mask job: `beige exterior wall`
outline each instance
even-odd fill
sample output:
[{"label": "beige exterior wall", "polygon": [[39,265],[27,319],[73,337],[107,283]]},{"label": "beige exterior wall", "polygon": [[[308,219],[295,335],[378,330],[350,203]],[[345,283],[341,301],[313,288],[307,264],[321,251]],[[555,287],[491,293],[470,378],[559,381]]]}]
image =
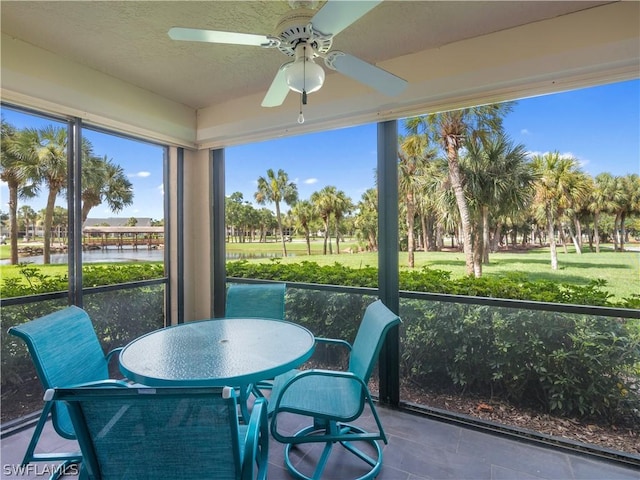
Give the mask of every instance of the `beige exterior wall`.
[{"label": "beige exterior wall", "polygon": [[46,51],[2,34],[1,39],[1,64],[2,70],[0,80],[2,101],[8,102],[52,113],[78,117],[92,124],[128,133],[162,143],[191,147],[195,146],[196,114],[194,110],[79,64],[75,63]]},{"label": "beige exterior wall", "polygon": [[213,317],[211,309],[212,300],[211,295],[211,220],[210,215],[211,209],[209,192],[211,175],[210,153],[206,150],[199,151],[185,151],[184,166],[184,209],[183,213],[184,229],[184,257],[185,321],[204,319]]}]

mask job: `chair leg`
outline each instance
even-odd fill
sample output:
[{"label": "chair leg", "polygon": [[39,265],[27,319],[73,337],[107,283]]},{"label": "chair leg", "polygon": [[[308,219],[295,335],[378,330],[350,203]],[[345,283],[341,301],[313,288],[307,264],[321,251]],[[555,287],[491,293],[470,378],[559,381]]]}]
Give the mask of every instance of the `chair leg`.
[{"label": "chair leg", "polygon": [[35,429],[28,446],[26,451],[21,465],[25,466],[32,461],[34,461],[34,452],[45,425],[51,409],[52,407],[52,402],[45,402],[45,404],[38,421]]},{"label": "chair leg", "polygon": [[[307,476],[295,467],[290,456],[292,447],[296,446],[299,448],[306,443],[314,444],[319,442],[305,441],[287,443],[284,452],[285,465],[294,478],[301,480],[317,480],[321,478],[333,449],[336,444],[341,445],[347,451],[366,463],[370,468],[366,473],[354,480],[369,480],[375,478],[380,472],[382,465],[382,449],[378,441],[372,438],[356,438],[360,436],[371,436],[370,433],[354,425],[331,422],[318,421],[313,425],[305,428],[297,432],[294,437],[298,439],[318,434],[318,436],[329,435],[333,437],[353,434],[355,438],[351,441],[326,442],[317,462],[313,476]],[[375,458],[353,445],[357,442],[367,442],[375,452]]]},{"label": "chair leg", "polygon": [[21,465],[23,467],[32,462],[46,462],[63,461],[52,473],[49,480],[56,480],[66,473],[69,473],[69,466],[81,463],[82,457],[81,452],[61,453],[48,453],[36,454],[35,450],[41,436],[44,427],[47,421],[53,404],[51,401],[46,401],[26,451]]}]

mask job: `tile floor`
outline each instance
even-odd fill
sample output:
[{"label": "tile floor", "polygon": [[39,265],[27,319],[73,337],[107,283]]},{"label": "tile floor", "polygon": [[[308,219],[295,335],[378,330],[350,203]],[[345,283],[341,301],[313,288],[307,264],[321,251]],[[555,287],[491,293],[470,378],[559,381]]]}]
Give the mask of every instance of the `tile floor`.
[{"label": "tile floor", "polygon": [[[557,448],[536,445],[400,411],[379,407],[379,412],[390,443],[384,447],[384,464],[378,480],[464,479],[475,480],[535,480],[539,479],[564,480],[640,480],[640,456],[636,466],[626,465],[576,453],[569,453]],[[34,464],[21,475],[13,473],[20,461],[33,430],[29,429],[1,439],[2,479],[35,479],[48,477],[49,466],[45,464]],[[357,472],[359,464],[338,454],[336,459],[328,464],[324,478],[342,480]],[[283,464],[283,446],[272,439],[270,447],[269,480],[292,479]],[[49,425],[39,451],[73,450],[74,443],[59,438]],[[296,463],[302,470],[309,462],[309,457],[296,455]],[[298,428],[297,422],[279,422],[287,430],[293,431]],[[364,428],[371,427],[373,418],[365,416],[359,422]],[[75,478],[69,475],[64,478]]]}]

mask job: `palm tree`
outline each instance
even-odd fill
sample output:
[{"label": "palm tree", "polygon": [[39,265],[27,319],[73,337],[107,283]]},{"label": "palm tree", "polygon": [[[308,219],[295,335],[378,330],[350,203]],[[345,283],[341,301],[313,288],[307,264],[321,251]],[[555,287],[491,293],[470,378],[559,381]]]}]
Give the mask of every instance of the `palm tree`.
[{"label": "palm tree", "polygon": [[277,220],[274,219],[273,211],[267,208],[263,208],[257,211],[258,227],[260,231],[260,242],[267,242],[267,232],[274,229],[278,226]]},{"label": "palm tree", "polygon": [[625,221],[628,215],[636,213],[640,213],[640,176],[637,174],[627,174],[626,176],[617,178],[617,188],[620,189],[622,195],[614,211],[615,215],[614,226],[614,239],[617,238],[616,245],[616,250],[624,251],[624,244],[626,240],[626,232]]},{"label": "palm tree", "polygon": [[424,165],[423,184],[416,202],[421,219],[425,250],[434,250],[439,251],[443,246],[443,233],[445,229],[453,229],[452,223],[458,223],[455,200],[451,194],[447,161],[441,158],[434,158]]},{"label": "palm tree", "polygon": [[[82,176],[82,223],[84,224],[92,208],[106,202],[112,212],[117,213],[133,203],[133,184],[127,179],[122,167],[116,164],[105,156],[101,158],[89,154],[84,157]],[[85,148],[90,152],[90,147],[88,143]]]},{"label": "palm tree", "polygon": [[62,232],[68,232],[68,212],[66,208],[58,206],[54,207],[52,226],[56,233],[58,240],[58,244],[61,245],[63,244],[62,237]]},{"label": "palm tree", "polygon": [[399,161],[398,169],[399,177],[399,192],[405,202],[407,234],[408,267],[412,269],[415,265],[415,255],[414,224],[416,215],[418,199],[422,190],[424,182],[423,179],[425,165],[429,159],[435,156],[435,151],[427,149],[427,138],[423,135],[410,135],[406,137],[400,137],[400,148],[398,153]]},{"label": "palm tree", "polygon": [[[466,146],[467,154],[464,159],[463,168],[470,197],[477,203],[480,221],[475,230],[481,233],[482,240],[474,243],[474,262],[488,264],[491,247],[490,230],[490,221],[492,217],[496,219],[502,215],[510,215],[526,208],[532,198],[535,176],[527,159],[525,146],[521,144],[515,145],[504,132],[484,139],[469,139]],[[481,265],[475,265],[474,269],[481,271]]]},{"label": "palm tree", "polygon": [[310,228],[315,216],[314,208],[311,202],[307,200],[303,200],[296,203],[292,208],[291,212],[295,219],[297,227],[304,232],[308,255],[311,255],[310,240]]},{"label": "palm tree", "polygon": [[12,265],[16,265],[18,261],[18,199],[32,197],[37,193],[37,186],[33,181],[35,175],[36,161],[35,156],[22,150],[21,145],[27,143],[29,137],[22,131],[18,131],[2,118],[0,130],[1,134],[0,167],[0,180],[6,183],[9,191],[9,219],[10,241],[10,260]]},{"label": "palm tree", "polygon": [[38,183],[46,185],[48,190],[44,222],[44,232],[43,263],[50,264],[51,234],[55,204],[58,195],[66,189],[67,177],[67,132],[65,128],[53,125],[49,125],[39,130],[31,129],[24,130],[24,142],[20,146],[20,151],[24,158],[34,158],[38,160],[34,177]]},{"label": "palm tree", "polygon": [[31,225],[31,231],[35,237],[35,230],[36,222],[38,215],[32,207],[28,205],[22,205],[19,210],[19,216],[23,221],[25,225],[25,231],[26,235],[29,235],[29,228]]},{"label": "palm tree", "polygon": [[[589,193],[592,182],[591,178],[583,172],[576,172],[571,178],[571,184],[568,189],[571,193],[570,198],[570,203],[566,210],[567,224],[567,229],[570,235],[577,253],[582,254],[582,229],[580,217],[584,215],[587,210]],[[571,225],[575,225],[575,232]]]},{"label": "palm tree", "polygon": [[340,231],[340,227],[344,216],[352,212],[353,208],[353,201],[348,197],[344,191],[336,191],[335,195],[333,198],[333,206],[332,210],[334,215],[336,231],[335,237],[336,239],[336,253],[340,255],[340,248],[339,243],[341,234]]},{"label": "palm tree", "polygon": [[237,232],[239,232],[239,227],[241,223],[242,215],[242,210],[243,196],[241,192],[236,192],[226,197],[225,206],[225,222],[227,229],[227,235],[230,236],[230,241],[234,241]]},{"label": "palm tree", "polygon": [[566,210],[570,208],[578,200],[586,197],[587,193],[586,185],[578,179],[584,176],[578,167],[578,162],[570,157],[563,157],[557,152],[533,156],[532,165],[539,178],[535,181],[535,197],[536,215],[546,222],[551,254],[551,268],[556,271],[558,267],[557,248],[555,237],[555,228],[557,223]]},{"label": "palm tree", "polygon": [[334,198],[338,192],[335,186],[327,186],[317,192],[313,192],[310,199],[318,215],[322,220],[324,227],[324,237],[323,254],[327,255],[327,248],[328,242],[330,251],[331,251],[331,245],[329,241],[330,235],[330,219],[334,206]]},{"label": "palm tree", "polygon": [[463,146],[467,137],[479,137],[502,131],[502,117],[512,109],[512,103],[503,103],[462,109],[406,119],[405,126],[411,135],[423,133],[429,136],[432,142],[440,144],[443,148],[446,154],[449,170],[449,178],[459,212],[462,238],[467,274],[478,276],[482,273],[474,269],[472,235],[471,215],[464,189],[465,180],[460,169],[459,153]]},{"label": "palm tree", "polygon": [[254,197],[259,204],[274,203],[276,211],[276,216],[283,249],[283,256],[287,257],[285,238],[283,232],[283,228],[280,207],[280,203],[284,202],[288,205],[294,204],[297,200],[298,196],[297,187],[295,183],[289,181],[287,173],[280,169],[278,171],[277,176],[271,168],[267,172],[267,177],[259,177],[257,186],[258,190],[255,192]]},{"label": "palm tree", "polygon": [[366,241],[368,251],[377,251],[378,246],[377,241],[378,215],[378,193],[377,188],[370,188],[362,194],[361,199],[357,206],[358,213],[355,218],[354,224],[356,229],[356,234],[360,240]]}]

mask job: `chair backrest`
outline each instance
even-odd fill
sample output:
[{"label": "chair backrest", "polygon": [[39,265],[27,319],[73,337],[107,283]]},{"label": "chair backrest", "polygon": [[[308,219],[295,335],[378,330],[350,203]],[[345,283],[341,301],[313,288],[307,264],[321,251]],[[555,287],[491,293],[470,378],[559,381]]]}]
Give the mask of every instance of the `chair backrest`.
[{"label": "chair backrest", "polygon": [[365,382],[368,382],[389,329],[400,323],[400,318],[385,306],[381,300],[377,300],[367,307],[363,318],[354,341],[349,360],[349,371],[355,374]]},{"label": "chair backrest", "polygon": [[[9,328],[9,333],[18,337],[25,341],[40,380],[45,390],[50,388],[70,386],[82,383],[103,380],[109,377],[107,361],[88,314],[79,307],[71,306],[29,322]],[[54,404],[52,411],[53,426],[59,434],[67,438],[76,438],[65,406]]]},{"label": "chair backrest", "polygon": [[156,479],[160,478],[187,479],[214,478],[220,480],[241,478],[242,467],[240,447],[242,440],[239,431],[235,393],[232,388],[198,388],[176,387],[154,388],[109,388],[93,387],[50,390],[47,394],[58,400],[67,402],[83,457],[83,466],[90,479]]},{"label": "chair backrest", "polygon": [[280,320],[284,320],[285,316],[285,298],[286,284],[282,283],[274,283],[270,284],[234,284],[227,289],[225,315],[226,318],[258,317]]}]

